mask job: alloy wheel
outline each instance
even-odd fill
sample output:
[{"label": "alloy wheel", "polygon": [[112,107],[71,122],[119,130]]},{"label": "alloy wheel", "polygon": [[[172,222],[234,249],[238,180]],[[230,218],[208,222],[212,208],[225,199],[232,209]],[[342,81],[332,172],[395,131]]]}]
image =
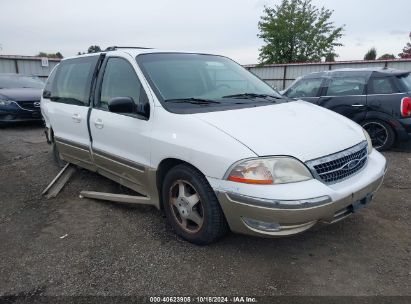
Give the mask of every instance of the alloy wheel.
[{"label": "alloy wheel", "polygon": [[388,139],[388,132],[386,128],[381,124],[377,122],[368,122],[363,125],[363,127],[368,133],[369,134],[374,148],[378,149],[384,146],[386,143]]},{"label": "alloy wheel", "polygon": [[176,221],[181,228],[185,231],[189,233],[195,233],[199,231],[202,227],[204,222],[204,211],[202,203],[199,195],[195,188],[188,182],[184,180],[177,180],[171,185],[169,193],[169,201],[173,216]]}]

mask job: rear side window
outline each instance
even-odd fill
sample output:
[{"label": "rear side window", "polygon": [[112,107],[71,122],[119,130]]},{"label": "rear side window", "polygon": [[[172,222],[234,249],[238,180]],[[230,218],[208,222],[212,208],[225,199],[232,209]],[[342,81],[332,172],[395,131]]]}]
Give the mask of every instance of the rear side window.
[{"label": "rear side window", "polygon": [[67,60],[60,63],[56,76],[52,90],[52,94],[51,101],[66,103],[76,105],[88,105],[90,91],[91,81],[95,66],[99,56],[93,56],[91,57],[86,57]]},{"label": "rear side window", "polygon": [[326,96],[337,96],[358,95],[363,95],[365,87],[366,81],[365,77],[357,76],[350,77],[342,77],[332,78],[330,81],[327,89]]},{"label": "rear side window", "polygon": [[310,79],[302,79],[295,84],[290,88],[286,94],[287,96],[291,98],[308,97],[316,97],[321,86],[322,80],[321,78],[314,78]]},{"label": "rear side window", "polygon": [[367,94],[391,94],[396,92],[389,77],[380,77],[376,78],[371,78],[369,84],[369,93]]},{"label": "rear side window", "polygon": [[406,74],[397,76],[398,79],[406,91],[411,91],[411,73]]}]

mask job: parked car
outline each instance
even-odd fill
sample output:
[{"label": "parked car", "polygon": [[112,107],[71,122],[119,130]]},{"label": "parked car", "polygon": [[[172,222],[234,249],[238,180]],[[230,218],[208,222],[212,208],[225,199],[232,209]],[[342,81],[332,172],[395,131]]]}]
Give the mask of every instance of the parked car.
[{"label": "parked car", "polygon": [[11,123],[9,122],[32,121],[41,121],[42,119],[40,108],[41,93],[45,83],[39,77],[17,74],[6,74],[0,74],[0,124]]},{"label": "parked car", "polygon": [[386,169],[386,159],[373,148],[366,132],[357,124],[338,114],[303,101],[296,101],[283,97],[258,78],[230,59],[221,56],[134,48],[110,48],[110,51],[65,59],[53,70],[44,89],[41,107],[46,124],[48,140],[52,145],[58,163],[66,161],[99,173],[146,196],[148,201],[163,210],[176,233],[188,241],[199,244],[207,244],[224,235],[229,228],[234,232],[264,236],[285,236],[305,231],[318,222],[335,223],[368,203],[382,182]]},{"label": "parked car", "polygon": [[373,145],[377,150],[386,150],[392,147],[395,142],[408,140],[411,136],[411,72],[382,68],[370,68],[368,69],[342,69],[309,74],[298,79],[282,94],[288,97],[301,99],[332,110],[349,118],[362,125],[371,137]]}]

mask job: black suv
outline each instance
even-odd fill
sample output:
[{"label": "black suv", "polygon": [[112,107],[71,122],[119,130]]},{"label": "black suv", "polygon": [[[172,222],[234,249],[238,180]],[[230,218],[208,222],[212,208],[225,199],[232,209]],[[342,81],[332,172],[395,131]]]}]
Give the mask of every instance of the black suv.
[{"label": "black suv", "polygon": [[343,69],[313,73],[297,79],[283,94],[288,97],[304,100],[337,112],[355,121],[364,127],[368,132],[376,149],[381,150],[389,149],[395,142],[409,139],[411,135],[411,72],[382,68],[371,68],[369,69]]}]

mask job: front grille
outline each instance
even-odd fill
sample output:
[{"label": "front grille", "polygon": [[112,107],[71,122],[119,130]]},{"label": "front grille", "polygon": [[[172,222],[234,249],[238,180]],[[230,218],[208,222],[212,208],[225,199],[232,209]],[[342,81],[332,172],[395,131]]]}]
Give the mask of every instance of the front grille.
[{"label": "front grille", "polygon": [[19,105],[19,107],[25,110],[36,111],[36,110],[40,110],[40,101],[19,101],[15,102]]},{"label": "front grille", "polygon": [[343,180],[351,176],[361,170],[367,162],[368,153],[367,152],[367,142],[364,141],[353,147],[343,151],[321,158],[309,161],[306,163],[316,178],[327,184],[335,183]]}]

